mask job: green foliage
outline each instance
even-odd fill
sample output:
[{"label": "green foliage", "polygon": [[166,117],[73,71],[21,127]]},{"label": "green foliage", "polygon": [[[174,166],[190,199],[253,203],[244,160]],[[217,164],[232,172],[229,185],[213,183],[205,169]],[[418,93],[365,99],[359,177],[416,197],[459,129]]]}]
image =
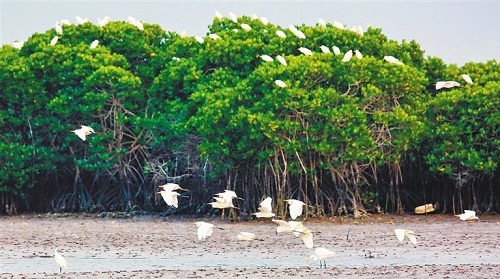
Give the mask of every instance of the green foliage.
[{"label": "green foliage", "polygon": [[[33,34],[20,50],[7,45],[0,49],[0,150],[0,192],[28,205],[25,210],[113,210],[156,209],[155,187],[161,183],[188,177],[184,182],[193,186],[189,211],[203,212],[196,203],[211,196],[217,186],[231,188],[247,194],[246,210],[252,210],[263,195],[272,195],[279,202],[290,196],[300,197],[314,207],[314,214],[362,213],[365,205],[375,208],[382,201],[395,204],[403,187],[414,195],[420,195],[433,185],[421,185],[411,190],[405,177],[417,176],[407,167],[418,163],[418,171],[431,177],[454,176],[463,170],[498,180],[499,142],[500,69],[497,62],[469,63],[462,67],[447,65],[437,57],[424,58],[424,52],[415,40],[398,42],[387,38],[379,28],[368,28],[363,35],[331,26],[295,26],[305,35],[305,39],[295,36],[291,29],[244,16],[236,23],[227,18],[213,20],[202,43],[191,37],[162,30],[158,25],[144,23],[144,30],[123,21],[111,22],[101,27],[89,23],[63,26],[63,32],[55,46],[49,43],[56,34],[55,29]],[[90,126],[97,132],[83,142],[71,132],[82,124]],[[441,80],[458,80],[463,84],[460,88],[435,90],[435,83]],[[364,57],[342,62],[343,54],[350,50],[359,50]],[[288,65],[261,60],[262,55],[283,56]],[[321,45],[340,48],[342,54],[322,53]],[[382,60],[387,54],[398,58],[404,65],[392,64]],[[465,84],[460,78],[465,72],[475,81],[473,85]],[[308,56],[298,52],[300,47],[310,48],[314,55]],[[93,50],[88,46],[96,39],[100,44]],[[287,38],[277,37],[276,30],[282,30]],[[275,80],[282,80],[287,87],[278,87]],[[247,31],[241,28],[243,22],[253,28]]]}]

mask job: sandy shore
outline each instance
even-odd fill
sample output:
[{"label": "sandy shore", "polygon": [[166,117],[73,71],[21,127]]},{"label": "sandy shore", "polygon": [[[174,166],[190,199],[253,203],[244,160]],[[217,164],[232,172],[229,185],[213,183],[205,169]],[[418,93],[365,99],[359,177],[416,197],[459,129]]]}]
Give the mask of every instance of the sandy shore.
[{"label": "sandy shore", "polygon": [[[290,233],[276,234],[276,225],[269,220],[258,220],[234,222],[209,218],[194,219],[177,217],[139,216],[128,218],[101,218],[83,215],[61,217],[31,215],[0,218],[0,278],[225,278],[442,278],[500,278],[500,215],[480,216],[481,220],[464,222],[451,215],[414,216],[410,215],[377,215],[357,220],[346,218],[326,218],[319,220],[301,220],[314,234],[315,247],[324,247],[336,252],[335,256],[326,260],[327,268],[320,268],[318,262],[306,263],[307,257],[314,253],[314,249],[308,249],[301,240]],[[211,237],[204,241],[197,240],[195,221],[212,222],[216,227]],[[417,235],[418,244],[414,246],[406,240],[402,243],[397,240],[394,233],[395,228],[413,229]],[[69,267],[60,274],[53,257],[53,251],[57,246],[66,259]],[[256,233],[257,237],[252,241],[239,241],[236,236],[241,231]]]}]

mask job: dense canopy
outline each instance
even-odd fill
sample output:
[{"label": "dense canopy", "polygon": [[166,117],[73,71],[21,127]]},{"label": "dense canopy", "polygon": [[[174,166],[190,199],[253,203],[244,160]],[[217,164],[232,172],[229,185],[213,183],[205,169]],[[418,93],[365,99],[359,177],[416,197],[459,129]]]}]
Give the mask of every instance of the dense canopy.
[{"label": "dense canopy", "polygon": [[[377,28],[347,28],[322,21],[314,26],[279,26],[255,17],[242,16],[237,18],[215,17],[205,37],[193,37],[166,31],[157,25],[134,20],[60,25],[41,34],[33,34],[24,44],[4,45],[0,50],[0,158],[0,212],[9,213],[32,211],[160,211],[201,214],[213,211],[207,204],[214,194],[224,189],[232,189],[245,199],[239,202],[240,214],[255,212],[263,197],[272,196],[278,215],[286,214],[286,199],[299,199],[311,206],[304,208],[309,216],[336,215],[361,216],[368,212],[402,212],[422,204],[439,202],[444,212],[458,212],[465,208],[487,212],[500,210],[499,166],[500,156],[500,65],[494,60],[484,63],[468,63],[462,67],[444,64],[438,57],[426,57],[416,41],[392,41]],[[179,199],[178,209],[166,209],[156,188],[168,182],[175,182],[188,189]],[[96,131],[83,141],[72,132],[83,124]],[[464,73],[472,80],[463,80]]]}]

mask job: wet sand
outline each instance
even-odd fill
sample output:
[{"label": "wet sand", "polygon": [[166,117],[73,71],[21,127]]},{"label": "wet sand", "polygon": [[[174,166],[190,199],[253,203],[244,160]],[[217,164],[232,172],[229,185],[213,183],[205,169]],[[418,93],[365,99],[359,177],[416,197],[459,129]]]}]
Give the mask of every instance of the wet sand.
[{"label": "wet sand", "polygon": [[[500,278],[500,215],[480,215],[480,221],[461,221],[453,215],[374,215],[363,219],[337,218],[310,219],[301,221],[314,233],[314,246],[327,248],[337,253],[331,258],[326,259],[327,268],[320,268],[318,262],[306,263],[307,257],[314,253],[314,249],[308,249],[301,240],[290,233],[276,234],[276,225],[269,220],[258,220],[231,222],[217,218],[202,218],[196,219],[177,217],[139,216],[128,218],[100,218],[89,215],[75,215],[66,217],[47,215],[25,215],[0,218],[0,278],[225,278],[439,278]],[[216,227],[211,237],[203,241],[197,240],[195,221],[212,222]],[[418,242],[415,246],[406,239],[401,244],[394,235],[394,228],[414,229]],[[68,267],[61,275],[52,255],[57,246],[68,262]],[[257,237],[252,241],[239,241],[236,236],[241,231],[256,233]]]}]

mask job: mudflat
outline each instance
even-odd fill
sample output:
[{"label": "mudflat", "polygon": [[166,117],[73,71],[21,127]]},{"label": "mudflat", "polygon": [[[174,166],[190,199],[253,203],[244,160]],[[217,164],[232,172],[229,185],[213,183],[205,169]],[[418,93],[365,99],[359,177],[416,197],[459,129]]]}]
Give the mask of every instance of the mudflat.
[{"label": "mudflat", "polygon": [[[163,217],[154,215],[119,218],[102,218],[89,214],[67,215],[45,215],[0,216],[0,278],[246,278],[482,278],[500,278],[500,215],[479,215],[480,220],[462,221],[452,215],[431,214],[427,215],[399,215],[379,214],[359,219],[337,217],[316,219],[299,219],[314,235],[314,248],[310,249],[303,244],[301,238],[289,233],[276,233],[277,225],[269,220],[230,221],[217,218],[188,218],[180,216]],[[324,247],[336,253],[333,257],[326,259],[327,268],[320,268],[319,262],[305,263],[316,247]],[[195,221],[212,222],[215,226],[212,236],[205,240],[198,240]],[[393,232],[396,228],[414,230],[418,241],[415,246],[406,239],[400,243]],[[60,273],[54,258],[54,247],[65,256],[69,266]],[[238,232],[251,232],[257,236],[253,241],[241,241],[237,239]]]}]

